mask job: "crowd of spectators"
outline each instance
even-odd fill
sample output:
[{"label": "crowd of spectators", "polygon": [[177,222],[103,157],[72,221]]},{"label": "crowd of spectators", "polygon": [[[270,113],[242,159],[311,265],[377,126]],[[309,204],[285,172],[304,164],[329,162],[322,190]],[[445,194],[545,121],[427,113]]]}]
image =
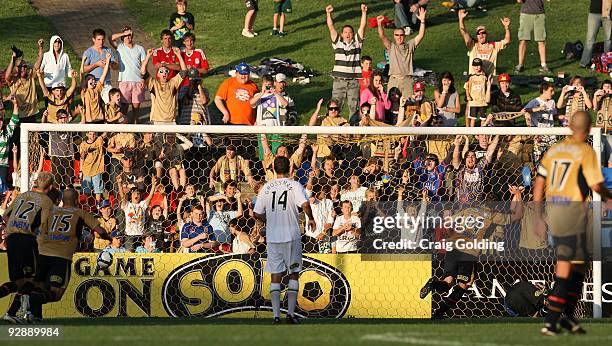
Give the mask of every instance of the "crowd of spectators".
[{"label": "crowd of spectators", "polygon": [[[265,226],[252,217],[256,195],[263,183],[273,178],[272,163],[276,156],[286,156],[291,162],[290,174],[307,188],[317,228],[303,230],[306,251],[325,253],[359,253],[374,216],[386,212],[376,202],[396,202],[410,215],[451,213],[450,209],[432,207],[436,202],[479,203],[486,200],[510,201],[517,192],[516,186],[524,186],[524,199],[529,199],[529,178],[545,150],[558,139],[553,136],[418,136],[380,137],[347,135],[289,136],[247,134],[235,137],[202,133],[161,135],[152,130],[148,133],[51,132],[39,140],[37,167],[30,167],[30,176],[48,168],[59,186],[80,185],[82,207],[98,214],[102,227],[114,236],[111,243],[99,238],[84,240],[82,250],[124,252],[213,252],[256,253],[265,249]],[[146,49],[137,43],[129,25],[108,37],[102,29],[92,31],[92,46],[84,52],[78,71],[71,62],[58,35],[51,38],[46,53],[43,39],[38,41],[38,56],[32,66],[14,51],[4,76],[11,92],[3,98],[13,104],[4,111],[12,117],[0,133],[0,187],[6,194],[2,204],[5,208],[21,189],[18,150],[10,145],[20,122],[81,123],[129,124],[141,121],[140,106],[147,91],[152,102],[149,124],[209,125],[214,122],[208,107],[212,102],[220,112],[223,125],[287,126],[287,110],[300,100],[286,94],[287,76],[280,74],[263,76],[260,86],[251,79],[251,67],[240,62],[211,97],[203,80],[210,66],[203,51],[196,46],[194,15],[186,11],[186,1],[176,0],[177,12],[171,16],[168,28],[160,32],[161,47]],[[301,121],[311,126],[412,126],[453,127],[463,115],[467,126],[513,126],[524,123],[534,127],[566,126],[575,110],[597,111],[597,126],[607,129],[612,97],[612,82],[606,80],[592,95],[586,90],[581,76],[574,76],[555,98],[555,84],[542,81],[538,98],[526,100],[511,88],[511,78],[507,73],[497,74],[496,65],[512,38],[509,18],[500,19],[506,35],[497,42],[488,37],[484,25],[467,30],[465,9],[457,9],[459,33],[469,53],[469,75],[460,96],[453,74],[440,70],[432,99],[426,97],[427,85],[414,76],[413,58],[426,35],[427,1],[412,1],[396,23],[391,40],[385,36],[385,17],[376,17],[377,34],[389,54],[388,73],[372,68],[372,58],[361,54],[367,46],[365,39],[368,8],[362,3],[358,31],[345,24],[339,33],[335,28],[331,4],[324,9],[334,55],[331,99],[319,101],[315,112]],[[519,56],[534,29],[537,43],[545,39],[534,9],[542,0],[522,0]],[[522,233],[530,227],[526,221],[514,236],[516,248],[546,249],[548,239]],[[255,7],[245,20],[243,35],[250,38],[258,1],[249,0],[247,6]],[[441,238],[445,229],[420,229],[417,237]],[[605,140],[604,166],[612,165],[612,151]],[[550,72],[541,48],[541,72]],[[44,97],[45,109],[38,110],[38,89]],[[407,2],[395,0],[396,15],[405,6]],[[283,35],[284,15],[279,17],[281,30],[273,34]],[[113,85],[111,75],[118,72],[118,85]],[[493,237],[510,237],[510,233],[496,232]],[[345,104],[350,117],[340,116]]]}]

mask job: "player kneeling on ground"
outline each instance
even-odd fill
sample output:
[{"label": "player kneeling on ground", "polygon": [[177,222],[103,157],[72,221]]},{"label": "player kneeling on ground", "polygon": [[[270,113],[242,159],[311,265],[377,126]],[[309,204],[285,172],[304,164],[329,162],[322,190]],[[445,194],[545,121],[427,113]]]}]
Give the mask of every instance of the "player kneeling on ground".
[{"label": "player kneeling on ground", "polygon": [[[587,228],[590,210],[589,206],[585,201],[589,195],[589,189],[601,195],[603,201],[609,200],[611,194],[605,186],[600,165],[594,150],[586,141],[592,125],[590,115],[584,111],[577,111],[572,115],[569,126],[572,131],[572,136],[552,146],[545,154],[538,168],[536,181],[534,187],[534,197],[536,217],[536,233],[545,235],[547,224],[552,234],[557,260],[555,271],[555,283],[552,291],[548,298],[549,304],[549,311],[545,319],[545,325],[541,330],[542,335],[553,336],[558,334],[557,323],[572,333],[585,334],[584,330],[575,319],[575,311],[582,289],[589,254],[586,245],[587,233],[592,230]],[[545,218],[543,211],[543,202],[545,196],[546,201]],[[593,208],[600,207],[594,204]]]},{"label": "player kneeling on ground", "polygon": [[518,281],[507,291],[504,302],[504,306],[509,315],[513,317],[541,317],[546,315],[547,311],[547,301],[546,301],[548,293],[544,286],[538,285],[537,286],[527,281]]},{"label": "player kneeling on ground", "polygon": [[265,271],[271,273],[270,293],[274,317],[273,324],[280,324],[280,306],[281,280],[285,273],[289,270],[289,280],[287,290],[287,323],[292,324],[300,323],[295,314],[299,284],[299,274],[302,269],[302,253],[301,234],[299,222],[299,208],[301,207],[308,218],[308,226],[315,230],[316,226],[304,187],[298,182],[288,178],[290,171],[290,164],[289,159],[283,156],[274,158],[273,169],[276,178],[263,186],[258,194],[254,210],[254,217],[266,223],[267,257]]},{"label": "player kneeling on ground", "polygon": [[[26,309],[27,305],[23,307],[23,302],[29,302],[30,312],[25,311],[27,321],[37,321],[42,319],[42,305],[48,303],[59,301],[62,297],[70,279],[72,258],[77,249],[78,244],[83,234],[83,225],[87,227],[104,239],[110,240],[110,236],[100,225],[98,220],[92,215],[77,207],[78,193],[75,189],[64,189],[62,196],[62,207],[54,207],[48,219],[46,229],[42,229],[37,238],[39,253],[38,261],[36,267],[36,286],[25,299],[22,299],[22,309]],[[59,205],[59,198],[55,198],[54,202]]]}]

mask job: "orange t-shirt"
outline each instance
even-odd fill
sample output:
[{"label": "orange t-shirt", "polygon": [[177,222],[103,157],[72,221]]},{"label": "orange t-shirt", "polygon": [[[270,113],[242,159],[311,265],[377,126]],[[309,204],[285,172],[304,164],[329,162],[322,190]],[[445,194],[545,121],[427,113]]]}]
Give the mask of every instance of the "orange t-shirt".
[{"label": "orange t-shirt", "polygon": [[225,80],[220,86],[216,95],[225,101],[228,110],[230,114],[230,119],[229,123],[233,124],[254,125],[254,111],[250,103],[251,98],[258,92],[258,87],[254,82],[249,80],[246,84],[242,84],[233,77]]}]

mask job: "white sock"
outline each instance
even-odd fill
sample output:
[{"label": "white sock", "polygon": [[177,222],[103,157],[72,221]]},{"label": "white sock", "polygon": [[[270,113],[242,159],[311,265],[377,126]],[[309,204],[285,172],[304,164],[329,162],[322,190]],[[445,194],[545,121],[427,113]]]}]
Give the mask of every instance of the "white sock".
[{"label": "white sock", "polygon": [[289,280],[287,291],[288,309],[288,310],[287,314],[293,316],[294,314],[297,303],[297,297],[299,288],[299,284],[297,280]]},{"label": "white sock", "polygon": [[545,67],[548,65],[545,63],[541,63],[541,67]]},{"label": "white sock", "polygon": [[270,293],[273,311],[274,316],[276,319],[276,317],[280,318],[280,294],[281,284],[279,283],[271,283],[270,286]]}]

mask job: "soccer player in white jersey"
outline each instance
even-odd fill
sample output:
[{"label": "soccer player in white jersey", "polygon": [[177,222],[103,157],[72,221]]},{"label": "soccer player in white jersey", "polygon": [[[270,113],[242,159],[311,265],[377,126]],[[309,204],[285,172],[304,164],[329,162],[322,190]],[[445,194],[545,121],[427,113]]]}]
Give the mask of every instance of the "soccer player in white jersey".
[{"label": "soccer player in white jersey", "polygon": [[290,162],[286,157],[281,156],[274,159],[273,168],[276,178],[263,186],[259,192],[254,209],[254,217],[266,223],[267,259],[265,271],[271,273],[270,293],[274,317],[273,324],[280,324],[280,306],[281,278],[289,271],[289,280],[287,290],[287,324],[300,324],[294,313],[297,303],[297,296],[299,288],[299,274],[302,269],[302,253],[301,234],[299,220],[299,208],[303,209],[308,218],[309,227],[316,228],[310,205],[304,188],[300,183],[289,178]]}]

